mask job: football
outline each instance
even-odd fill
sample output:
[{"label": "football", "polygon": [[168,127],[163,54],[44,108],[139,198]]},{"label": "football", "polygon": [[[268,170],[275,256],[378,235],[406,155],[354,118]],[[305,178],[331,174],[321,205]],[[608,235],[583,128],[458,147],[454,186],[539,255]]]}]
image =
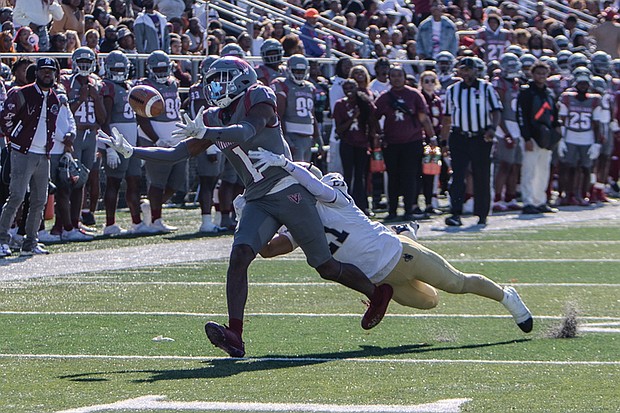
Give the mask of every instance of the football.
[{"label": "football", "polygon": [[146,85],[137,85],[130,90],[128,97],[129,104],[133,110],[138,116],[150,118],[160,116],[164,111],[164,100],[161,94],[153,87]]}]

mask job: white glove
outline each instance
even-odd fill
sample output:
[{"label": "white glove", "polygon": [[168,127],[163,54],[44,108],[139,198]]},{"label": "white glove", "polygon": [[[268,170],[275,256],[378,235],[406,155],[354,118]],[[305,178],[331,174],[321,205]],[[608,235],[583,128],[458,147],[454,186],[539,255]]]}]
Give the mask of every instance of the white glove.
[{"label": "white glove", "polygon": [[133,153],[133,146],[129,144],[122,134],[118,131],[116,127],[112,127],[112,137],[101,130],[98,131],[97,137],[98,141],[106,146],[106,148],[111,148],[117,152],[125,158],[130,158]]},{"label": "white glove", "polygon": [[610,128],[612,132],[616,132],[620,131],[620,126],[617,120],[614,120],[610,122]]},{"label": "white glove", "polygon": [[587,153],[590,159],[593,160],[597,159],[599,157],[601,150],[601,144],[595,143],[589,147],[589,148]]},{"label": "white glove", "polygon": [[241,219],[242,213],[244,208],[246,204],[246,200],[243,194],[239,194],[233,201],[233,205],[236,216],[237,221],[238,223]]},{"label": "white glove", "polygon": [[119,166],[120,162],[120,157],[118,153],[112,148],[107,146],[106,151],[106,158],[107,164],[111,169],[115,169]]},{"label": "white glove", "polygon": [[288,161],[284,155],[277,155],[269,151],[259,147],[257,151],[251,150],[248,152],[248,156],[252,159],[258,160],[254,163],[254,167],[257,168],[259,172],[263,172],[270,167],[285,167]]},{"label": "white glove", "polygon": [[567,145],[564,139],[561,139],[558,144],[557,148],[558,154],[561,158],[564,158],[568,150]]},{"label": "white glove", "polygon": [[189,138],[195,138],[202,139],[207,129],[204,123],[203,116],[204,111],[204,107],[201,107],[193,121],[190,117],[186,112],[183,116],[186,123],[179,122],[175,124],[179,129],[174,130],[172,133],[172,137],[176,139],[181,140]]}]

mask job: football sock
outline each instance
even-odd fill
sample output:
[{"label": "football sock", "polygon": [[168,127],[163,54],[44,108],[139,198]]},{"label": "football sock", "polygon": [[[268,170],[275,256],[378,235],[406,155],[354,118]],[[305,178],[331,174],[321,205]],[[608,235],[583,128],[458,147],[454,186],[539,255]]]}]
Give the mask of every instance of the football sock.
[{"label": "football sock", "polygon": [[233,331],[237,333],[240,337],[242,336],[243,328],[243,321],[239,319],[233,318],[229,318],[229,328]]}]

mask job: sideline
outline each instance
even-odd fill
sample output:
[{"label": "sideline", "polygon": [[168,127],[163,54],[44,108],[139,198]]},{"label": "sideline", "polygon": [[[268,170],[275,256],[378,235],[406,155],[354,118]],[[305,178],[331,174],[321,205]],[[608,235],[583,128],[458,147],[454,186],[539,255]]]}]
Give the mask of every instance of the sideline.
[{"label": "sideline", "polygon": [[[33,257],[23,260],[0,261],[0,282],[5,281],[18,280],[92,272],[134,268],[190,262],[227,259],[232,243],[232,235],[191,241],[180,241],[160,244],[97,250],[95,255],[92,251],[53,254]],[[463,234],[523,228],[533,228],[553,224],[569,225],[578,222],[598,223],[602,225],[606,222],[620,220],[620,202],[588,207],[565,207],[558,213],[527,216],[513,213],[504,213],[489,217],[487,226],[468,225],[468,221],[475,222],[476,217],[464,217],[464,227],[447,227],[442,223],[446,215],[435,217],[429,221],[421,221],[419,236],[422,240],[440,237],[445,234]],[[303,252],[294,252],[287,257],[297,259],[303,259]],[[165,254],[162,254],[162,245],[166,245]]]}]

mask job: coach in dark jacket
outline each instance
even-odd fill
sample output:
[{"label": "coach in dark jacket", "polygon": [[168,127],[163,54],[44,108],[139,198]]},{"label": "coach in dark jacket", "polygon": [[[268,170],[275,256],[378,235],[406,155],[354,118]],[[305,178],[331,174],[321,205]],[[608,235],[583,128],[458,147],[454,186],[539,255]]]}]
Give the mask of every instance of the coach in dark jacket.
[{"label": "coach in dark jacket", "polygon": [[49,177],[49,154],[53,144],[56,122],[60,107],[60,102],[55,92],[51,89],[55,82],[57,66],[52,58],[42,58],[37,61],[35,83],[14,89],[10,92],[0,115],[0,128],[4,136],[8,137],[10,150],[11,168],[10,194],[0,216],[0,258],[13,254],[8,245],[11,237],[8,232],[27,191],[30,187],[30,204],[26,226],[26,234],[22,248],[22,255],[30,255],[34,253],[47,253],[38,244],[37,235],[46,201]]},{"label": "coach in dark jacket", "polygon": [[522,213],[527,214],[536,214],[546,212],[555,212],[556,210],[547,205],[547,187],[549,179],[552,152],[560,137],[560,125],[557,106],[551,90],[546,85],[548,75],[550,70],[548,65],[538,61],[530,69],[533,79],[526,85],[522,87],[517,99],[517,119],[524,142],[524,147],[521,171],[521,190],[524,207]]},{"label": "coach in dark jacket", "polygon": [[491,176],[490,171],[493,137],[501,116],[502,106],[497,93],[490,83],[476,77],[476,64],[472,57],[464,57],[458,64],[461,80],[448,87],[445,97],[445,108],[442,120],[442,140],[448,140],[453,169],[452,182],[449,190],[451,201],[451,215],[444,222],[449,226],[462,226],[460,217],[462,213],[465,189],[465,181],[467,169],[471,163],[474,191],[474,215],[478,216],[478,225],[485,225],[490,208],[491,196]]}]

